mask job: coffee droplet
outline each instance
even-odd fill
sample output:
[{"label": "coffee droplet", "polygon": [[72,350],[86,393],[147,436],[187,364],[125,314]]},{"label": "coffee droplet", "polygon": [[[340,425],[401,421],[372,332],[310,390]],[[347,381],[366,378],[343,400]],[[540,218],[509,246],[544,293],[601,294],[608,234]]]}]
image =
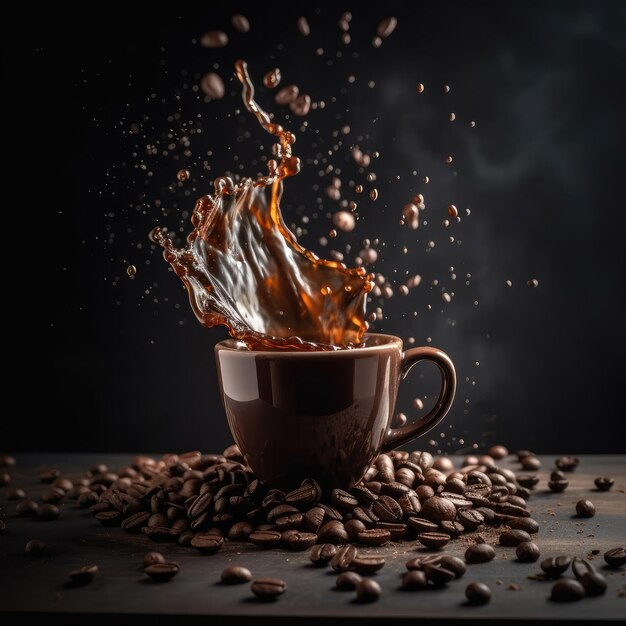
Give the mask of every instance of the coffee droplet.
[{"label": "coffee droplet", "polygon": [[212,72],[204,75],[203,76],[200,82],[200,86],[205,95],[214,100],[221,99],[225,93],[225,89],[224,82],[218,74]]},{"label": "coffee droplet", "polygon": [[306,17],[303,16],[298,19],[297,24],[298,29],[300,33],[304,36],[308,36],[310,33],[310,27],[306,18]]},{"label": "coffee droplet", "polygon": [[132,264],[128,266],[126,271],[129,278],[134,279],[135,276],[137,272],[136,266],[132,265]]},{"label": "coffee droplet", "polygon": [[527,285],[532,288],[534,288],[538,287],[539,283],[540,282],[536,279],[531,279],[527,281]]},{"label": "coffee droplet", "polygon": [[393,16],[389,16],[380,22],[377,28],[377,35],[382,39],[386,38],[392,34],[395,29],[397,25],[397,18]]},{"label": "coffee droplet", "polygon": [[280,83],[282,76],[281,72],[279,68],[274,68],[269,71],[264,75],[263,80],[265,87],[269,89],[274,88]]},{"label": "coffee droplet", "polygon": [[415,409],[419,410],[423,410],[424,407],[423,402],[420,398],[415,398],[413,401],[413,405]]},{"label": "coffee droplet", "polygon": [[445,159],[446,164],[451,164],[453,161],[453,157],[451,156],[447,156]]},{"label": "coffee droplet", "polygon": [[356,222],[355,218],[353,214],[347,211],[339,211],[333,215],[333,222],[337,228],[345,232],[349,232],[355,229]]},{"label": "coffee droplet", "polygon": [[371,200],[375,202],[378,198],[378,190],[375,188],[371,190],[369,195]]},{"label": "coffee droplet", "polygon": [[330,287],[326,286],[325,286],[321,288],[321,294],[324,296],[328,296],[332,294],[332,290]]},{"label": "coffee droplet", "polygon": [[221,48],[225,47],[228,43],[228,36],[222,31],[216,30],[212,30],[207,32],[201,37],[200,42],[203,47],[212,48]]},{"label": "coffee droplet", "polygon": [[184,182],[188,181],[190,177],[190,173],[189,170],[185,169],[180,169],[177,173],[177,178],[180,182]]},{"label": "coffee droplet", "polygon": [[423,93],[425,89],[425,87],[422,83],[418,83],[416,88],[418,93]]},{"label": "coffee droplet", "polygon": [[280,105],[286,105],[292,103],[298,97],[299,93],[299,88],[295,85],[291,85],[284,87],[277,92],[275,96],[275,102]]}]

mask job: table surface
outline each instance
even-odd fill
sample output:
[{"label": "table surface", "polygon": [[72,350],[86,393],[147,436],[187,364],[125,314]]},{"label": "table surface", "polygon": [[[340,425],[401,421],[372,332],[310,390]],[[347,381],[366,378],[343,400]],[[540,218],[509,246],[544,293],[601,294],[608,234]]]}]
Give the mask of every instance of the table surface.
[{"label": "table surface", "polygon": [[[515,549],[496,546],[497,558],[490,563],[468,566],[468,573],[442,590],[407,592],[398,589],[407,559],[430,552],[415,542],[403,542],[359,551],[384,555],[387,565],[374,576],[384,590],[380,600],[372,604],[356,604],[353,592],[334,591],[335,576],[331,570],[312,567],[307,552],[265,551],[249,544],[231,543],[216,555],[204,556],[192,549],[170,544],[156,544],[143,535],[130,535],[118,528],[104,528],[88,512],[71,503],[64,504],[60,520],[49,522],[15,516],[15,502],[6,502],[6,488],[0,490],[0,513],[6,524],[6,532],[0,536],[0,616],[23,617],[28,613],[64,614],[64,624],[77,622],[88,616],[120,620],[150,616],[152,622],[159,616],[177,616],[189,621],[211,618],[211,625],[227,621],[276,624],[294,619],[306,624],[330,617],[359,621],[392,618],[396,621],[440,622],[467,619],[507,619],[516,621],[626,619],[626,566],[614,571],[604,567],[603,552],[626,542],[626,456],[583,456],[577,470],[568,476],[571,486],[563,493],[555,494],[545,491],[547,478],[556,456],[542,456],[541,482],[529,500],[529,508],[541,527],[535,538],[543,557],[564,554],[590,559],[609,580],[606,595],[563,605],[549,600],[551,582],[527,578],[541,572],[538,563],[523,564],[515,560]],[[39,496],[45,487],[35,478],[42,468],[57,468],[70,478],[101,461],[114,468],[128,464],[128,455],[96,455],[17,454],[18,465],[10,470],[13,486],[24,486],[30,497]],[[229,564],[248,566],[254,577],[279,577],[287,581],[288,590],[275,602],[262,602],[252,596],[248,585],[225,586],[219,583],[220,572]],[[142,557],[147,550],[158,550],[181,565],[179,574],[168,584],[155,584],[142,573]],[[464,588],[470,581],[485,581],[492,589],[492,602],[482,607],[465,606]],[[92,584],[79,588],[67,587],[67,573],[73,569],[95,562],[101,570]],[[575,503],[582,498],[592,499],[598,511],[593,519],[574,518]],[[41,538],[48,546],[47,554],[39,559],[24,555],[24,545],[31,538]],[[610,492],[598,492],[592,482],[596,476],[613,476],[616,484]],[[469,540],[463,537],[447,545],[444,552],[462,557]],[[497,532],[491,530],[481,533],[490,543],[497,544]],[[501,464],[519,470],[513,460]]]}]

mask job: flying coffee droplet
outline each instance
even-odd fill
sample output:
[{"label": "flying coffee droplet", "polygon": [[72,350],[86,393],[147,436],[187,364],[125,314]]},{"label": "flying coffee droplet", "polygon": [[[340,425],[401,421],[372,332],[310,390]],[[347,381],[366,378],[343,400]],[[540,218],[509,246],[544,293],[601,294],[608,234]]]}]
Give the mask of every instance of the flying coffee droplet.
[{"label": "flying coffee droplet", "polygon": [[180,182],[184,182],[188,181],[190,177],[190,173],[189,170],[185,169],[180,169],[177,173],[177,178]]},{"label": "flying coffee droplet", "polygon": [[401,285],[398,289],[398,293],[403,296],[405,296],[409,294],[409,288],[405,285]]},{"label": "flying coffee droplet", "polygon": [[331,287],[325,286],[323,287],[322,287],[320,291],[323,296],[328,296],[332,294],[332,290]]},{"label": "flying coffee droplet", "polygon": [[267,89],[275,88],[279,84],[282,78],[281,72],[279,68],[273,68],[264,75],[263,79],[263,83]]},{"label": "flying coffee droplet", "polygon": [[445,292],[442,295],[442,300],[447,303],[450,303],[452,298],[451,295]]},{"label": "flying coffee droplet", "polygon": [[449,93],[451,88],[450,87],[449,85],[444,85],[443,89],[444,93]]},{"label": "flying coffee droplet", "polygon": [[458,215],[458,211],[456,207],[456,206],[451,204],[451,205],[448,206],[448,215],[452,218],[456,218]]},{"label": "flying coffee droplet", "polygon": [[402,216],[404,222],[410,229],[415,230],[419,227],[419,210],[417,206],[413,203],[409,203],[404,206]]},{"label": "flying coffee droplet", "polygon": [[372,201],[376,201],[378,198],[378,190],[375,188],[371,190],[369,196]]},{"label": "flying coffee droplet", "polygon": [[305,116],[309,113],[311,106],[311,97],[306,94],[302,94],[297,97],[294,101],[290,103],[290,108],[295,115],[300,116]]},{"label": "flying coffee droplet", "polygon": [[476,125],[475,121],[470,121],[469,126],[472,128],[474,128]]},{"label": "flying coffee droplet", "polygon": [[390,36],[396,28],[397,24],[397,18],[393,16],[389,16],[382,20],[379,24],[377,28],[377,35],[381,38],[386,38]]},{"label": "flying coffee droplet", "polygon": [[419,398],[415,398],[413,401],[413,405],[415,409],[419,410],[423,410],[424,406],[422,400]]},{"label": "flying coffee droplet", "polygon": [[301,35],[306,36],[310,35],[310,27],[306,17],[302,16],[298,19],[297,23],[297,27]]},{"label": "flying coffee droplet", "polygon": [[248,19],[244,15],[240,14],[236,14],[232,16],[231,21],[233,26],[237,31],[241,33],[245,33],[249,32],[250,28],[250,24]]},{"label": "flying coffee droplet", "polygon": [[224,82],[218,74],[212,72],[204,75],[203,76],[200,83],[201,90],[212,100],[217,100],[222,98],[225,93],[225,89]]},{"label": "flying coffee droplet", "polygon": [[428,184],[430,180],[428,176],[424,176],[422,180],[422,181],[424,184]]},{"label": "flying coffee droplet", "polygon": [[395,423],[396,427],[400,427],[404,426],[407,422],[407,416],[403,413],[398,413],[395,417]]},{"label": "flying coffee droplet", "polygon": [[512,287],[512,281],[510,280],[506,280],[505,283],[508,287]]},{"label": "flying coffee droplet", "polygon": [[337,232],[335,229],[330,229],[328,234],[330,238],[336,238],[338,233]]},{"label": "flying coffee droplet", "polygon": [[359,256],[363,261],[365,263],[370,264],[375,263],[378,257],[377,251],[371,248],[365,248],[359,252]]},{"label": "flying coffee droplet", "polygon": [[355,229],[356,222],[355,218],[353,214],[347,211],[339,211],[333,215],[333,222],[338,229],[344,232],[349,232]]},{"label": "flying coffee droplet", "polygon": [[358,195],[359,194],[363,192],[363,187],[361,184],[357,184],[355,187],[355,191]]},{"label": "flying coffee droplet", "polygon": [[445,159],[446,164],[451,164],[453,161],[453,157],[451,156],[447,156]]},{"label": "flying coffee droplet", "polygon": [[425,87],[422,83],[418,83],[416,88],[418,93],[423,93],[425,89]]},{"label": "flying coffee droplet", "polygon": [[291,103],[295,101],[299,94],[299,88],[295,85],[291,85],[284,87],[277,92],[275,96],[275,102],[280,105],[286,105]]},{"label": "flying coffee droplet", "polygon": [[528,279],[527,285],[532,288],[534,288],[538,287],[539,283],[540,282],[536,279],[530,279],[529,281]]},{"label": "flying coffee droplet", "polygon": [[377,36],[373,38],[372,42],[372,46],[375,48],[379,48],[382,44],[382,39],[379,37]]},{"label": "flying coffee droplet", "polygon": [[216,30],[212,30],[207,32],[201,37],[200,42],[203,47],[212,48],[221,48],[225,47],[228,43],[228,37],[226,33],[222,31]]},{"label": "flying coffee droplet", "polygon": [[455,121],[456,117],[455,113],[450,113],[448,117],[449,121]]},{"label": "flying coffee droplet", "polygon": [[126,271],[129,278],[134,279],[135,276],[137,272],[137,268],[133,265],[132,264],[128,266]]}]

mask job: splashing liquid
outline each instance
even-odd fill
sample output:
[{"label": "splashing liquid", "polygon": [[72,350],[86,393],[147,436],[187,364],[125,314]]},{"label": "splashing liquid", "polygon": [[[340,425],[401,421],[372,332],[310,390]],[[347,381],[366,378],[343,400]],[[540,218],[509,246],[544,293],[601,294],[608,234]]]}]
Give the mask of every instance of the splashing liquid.
[{"label": "splashing liquid", "polygon": [[236,61],[236,73],[243,86],[243,99],[246,106],[266,131],[279,139],[274,149],[278,160],[268,161],[268,175],[257,179],[243,178],[236,184],[228,177],[220,177],[214,182],[215,196],[203,196],[197,201],[192,218],[193,229],[184,248],[178,249],[161,229],[155,227],[150,237],[164,248],[164,256],[187,287],[192,308],[200,322],[206,326],[225,325],[230,335],[256,350],[331,350],[359,346],[368,325],[365,316],[366,297],[373,286],[373,276],[361,268],[349,269],[340,262],[321,259],[300,245],[283,221],[280,206],[284,179],[298,174],[301,162],[291,151],[296,136],[272,121],[254,100],[254,89],[244,61]]}]

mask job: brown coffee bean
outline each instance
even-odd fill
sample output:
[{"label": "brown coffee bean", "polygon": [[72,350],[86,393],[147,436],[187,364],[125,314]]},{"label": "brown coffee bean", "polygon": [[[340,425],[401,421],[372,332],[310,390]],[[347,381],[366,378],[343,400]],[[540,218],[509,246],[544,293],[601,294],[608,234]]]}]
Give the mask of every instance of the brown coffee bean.
[{"label": "brown coffee bean", "polygon": [[381,521],[376,523],[375,529],[385,530],[389,532],[391,541],[397,541],[406,537],[408,530],[407,525],[402,523],[390,523]]},{"label": "brown coffee bean", "polygon": [[588,518],[593,517],[596,511],[595,506],[591,501],[584,499],[576,502],[576,512],[579,517]]},{"label": "brown coffee bean", "polygon": [[[210,533],[199,533],[195,535],[191,541],[191,546],[195,548],[200,552],[204,554],[213,554],[219,551],[222,547],[225,539],[220,535],[209,532]],[[278,544],[280,541],[280,533],[278,533],[279,537]]]},{"label": "brown coffee bean", "polygon": [[489,602],[491,598],[491,590],[486,584],[479,582],[472,582],[466,587],[465,592],[469,604],[478,606],[479,605],[483,605]]},{"label": "brown coffee bean", "polygon": [[56,469],[47,469],[49,470],[44,470],[39,474],[39,478],[40,482],[49,484],[53,483],[56,479],[60,477],[60,471]]},{"label": "brown coffee bean", "polygon": [[5,472],[0,472],[0,487],[5,487],[9,485],[11,481],[11,476],[9,473]]},{"label": "brown coffee bean", "polygon": [[442,533],[434,532],[420,533],[417,538],[419,542],[429,549],[440,549],[444,547],[448,544],[450,540],[450,536],[446,534]]},{"label": "brown coffee bean", "polygon": [[92,582],[99,569],[97,565],[88,565],[75,570],[74,570],[69,573],[69,579],[71,584],[75,586],[83,586]]},{"label": "brown coffee bean", "polygon": [[407,519],[407,524],[410,529],[418,533],[429,532],[436,532],[438,528],[437,524],[428,520],[421,518],[415,517],[411,517]]},{"label": "brown coffee bean", "polygon": [[295,551],[304,551],[314,546],[318,538],[316,534],[297,531],[289,537],[287,544],[288,548]]},{"label": "brown coffee bean", "polygon": [[352,559],[350,567],[362,575],[371,574],[383,568],[385,564],[385,560],[383,557],[371,555],[363,556],[358,555]]},{"label": "brown coffee bean", "polygon": [[431,486],[424,484],[420,484],[415,490],[416,494],[422,504],[424,502],[435,495],[435,491]]},{"label": "brown coffee bean", "polygon": [[213,501],[213,494],[210,492],[206,492],[200,495],[196,498],[188,509],[188,515],[192,518],[196,518],[207,511],[208,511]]},{"label": "brown coffee bean", "polygon": [[439,524],[439,529],[443,532],[455,538],[461,535],[465,530],[462,524],[456,521],[445,520]]},{"label": "brown coffee bean", "polygon": [[38,507],[37,511],[39,518],[45,521],[50,521],[58,519],[60,513],[60,509],[56,505],[52,504],[44,504]]},{"label": "brown coffee bean", "polygon": [[321,527],[318,533],[318,541],[326,543],[332,543],[337,545],[344,544],[349,542],[349,538],[344,526],[339,520],[331,520]]},{"label": "brown coffee bean", "polygon": [[150,515],[147,511],[137,513],[126,518],[121,524],[122,529],[123,529],[130,533],[137,533],[141,532],[142,528],[146,525],[150,517]]},{"label": "brown coffee bean", "polygon": [[488,451],[488,453],[493,459],[500,460],[508,456],[509,452],[505,446],[501,445],[493,445]]},{"label": "brown coffee bean", "polygon": [[396,523],[402,520],[403,512],[398,502],[389,496],[382,495],[372,504],[372,512],[383,521],[392,523]]},{"label": "brown coffee bean", "polygon": [[404,495],[408,494],[412,491],[409,487],[402,483],[395,480],[389,483],[381,483],[381,489],[380,494],[392,497],[393,499],[397,500]]},{"label": "brown coffee bean", "polygon": [[282,538],[281,532],[273,530],[256,530],[249,535],[249,541],[258,546],[267,549],[275,548],[280,545]]},{"label": "brown coffee bean", "polygon": [[187,547],[191,546],[191,542],[194,536],[193,531],[185,531],[178,536],[177,540],[177,544],[181,546]]},{"label": "brown coffee bean", "polygon": [[320,529],[325,515],[324,509],[320,507],[314,507],[306,512],[305,517],[305,529],[309,532],[313,532],[317,533]]},{"label": "brown coffee bean", "polygon": [[331,501],[333,505],[340,509],[347,511],[351,511],[359,505],[359,501],[355,497],[349,493],[340,489],[334,489],[331,494]]},{"label": "brown coffee bean", "polygon": [[315,480],[309,479],[302,482],[300,487],[288,493],[285,497],[286,502],[293,505],[318,502],[321,497],[321,489],[318,483]]},{"label": "brown coffee bean", "polygon": [[88,508],[96,504],[99,500],[99,496],[93,491],[89,490],[80,494],[78,498],[78,505],[82,508]]},{"label": "brown coffee bean", "polygon": [[625,564],[626,564],[626,550],[622,547],[617,547],[611,549],[604,553],[604,559],[607,565],[612,568],[618,568]]},{"label": "brown coffee bean", "polygon": [[171,531],[168,527],[160,526],[145,526],[141,528],[142,533],[148,537],[152,540],[158,542],[167,542],[175,540],[176,537]]},{"label": "brown coffee bean", "polygon": [[248,20],[244,15],[240,14],[236,14],[232,16],[231,21],[232,24],[235,29],[236,30],[241,33],[245,33],[249,32],[250,28],[250,24]]},{"label": "brown coffee bean", "polygon": [[239,566],[230,566],[222,571],[220,578],[222,583],[230,585],[241,584],[252,580],[252,575],[249,569]]},{"label": "brown coffee bean", "polygon": [[294,114],[298,116],[306,116],[309,112],[312,104],[311,97],[307,94],[300,94],[297,98],[290,103],[289,107]]},{"label": "brown coffee bean", "polygon": [[272,508],[269,512],[267,516],[267,522],[270,524],[274,524],[278,518],[288,516],[294,514],[299,514],[300,512],[297,508],[291,505],[287,504],[280,504]]},{"label": "brown coffee bean", "polygon": [[499,544],[503,546],[511,547],[515,547],[524,542],[530,542],[531,538],[529,534],[525,531],[518,529],[513,529],[502,532],[499,538]]},{"label": "brown coffee bean", "polygon": [[596,571],[589,571],[583,575],[578,579],[584,588],[587,596],[592,597],[602,595],[606,592],[607,586],[606,578]]},{"label": "brown coffee bean", "polygon": [[535,475],[517,475],[517,482],[522,486],[526,488],[531,489],[535,488],[539,481],[539,477]]},{"label": "brown coffee bean", "polygon": [[13,456],[5,454],[1,454],[3,455],[0,455],[0,467],[12,467],[16,465],[16,460]]},{"label": "brown coffee bean", "polygon": [[490,544],[482,543],[477,543],[468,547],[465,553],[465,561],[470,564],[475,564],[487,562],[495,558],[496,554],[494,548]]},{"label": "brown coffee bean", "polygon": [[570,472],[574,471],[577,467],[579,463],[579,459],[573,456],[564,456],[557,459],[555,463],[558,469],[565,472]]},{"label": "brown coffee bean", "polygon": [[144,556],[143,562],[144,568],[156,563],[165,563],[166,559],[164,555],[159,552],[153,551],[148,551]]},{"label": "brown coffee bean", "polygon": [[300,513],[293,513],[295,514],[288,515],[281,517],[275,520],[275,524],[278,530],[295,529],[300,528],[304,523],[304,516]]},{"label": "brown coffee bean", "polygon": [[335,581],[335,586],[338,590],[343,591],[347,591],[354,590],[356,586],[362,579],[360,575],[355,572],[350,571],[346,571],[338,575]]},{"label": "brown coffee bean", "polygon": [[456,577],[454,572],[446,568],[440,563],[426,563],[423,568],[427,578],[431,582],[436,586],[442,586],[454,579]]},{"label": "brown coffee bean", "polygon": [[222,31],[216,30],[212,30],[207,32],[200,38],[200,43],[203,47],[214,48],[220,48],[225,47],[228,43],[228,36]]},{"label": "brown coffee bean", "polygon": [[382,594],[382,590],[379,584],[375,581],[371,579],[363,579],[356,584],[356,596],[358,601],[364,603],[369,602],[373,602],[379,599]]},{"label": "brown coffee bean", "polygon": [[358,533],[366,529],[365,525],[362,521],[355,519],[350,519],[344,526],[346,531],[349,537],[350,541],[355,542],[358,538]]},{"label": "brown coffee bean", "polygon": [[426,564],[440,564],[443,556],[442,554],[433,554],[431,555],[421,556],[413,558],[406,562],[405,566],[409,571],[416,570],[423,570]]},{"label": "brown coffee bean", "polygon": [[275,102],[280,105],[287,105],[292,103],[298,98],[299,94],[299,88],[295,85],[291,85],[284,87],[277,92],[275,96]]},{"label": "brown coffee bean", "polygon": [[503,515],[514,517],[529,517],[530,515],[529,511],[521,507],[512,504],[506,503],[496,503],[496,511]]},{"label": "brown coffee bean", "polygon": [[407,572],[402,576],[402,582],[401,589],[410,591],[427,589],[429,586],[426,574],[421,570],[414,569]]},{"label": "brown coffee bean", "polygon": [[571,557],[565,556],[560,556],[556,557],[550,557],[545,559],[541,562],[540,566],[548,578],[555,579],[560,577],[569,567],[572,561]]},{"label": "brown coffee bean", "polygon": [[537,545],[531,541],[525,541],[517,544],[516,553],[517,559],[521,562],[533,562],[537,561],[540,556],[540,551]]},{"label": "brown coffee bean", "polygon": [[415,492],[410,492],[403,495],[398,499],[398,503],[403,511],[405,517],[418,516],[421,510],[421,505],[420,501]]},{"label": "brown coffee bean", "polygon": [[358,533],[358,541],[366,545],[380,546],[390,541],[391,535],[389,531],[387,530],[375,528],[376,529],[363,530]]},{"label": "brown coffee bean", "polygon": [[310,554],[310,559],[313,564],[319,567],[325,567],[337,553],[337,547],[333,544],[318,544],[313,547]]},{"label": "brown coffee bean", "polygon": [[453,503],[448,499],[437,496],[430,497],[423,503],[420,515],[425,518],[434,522],[440,522],[446,520],[453,520],[456,516],[457,510]]},{"label": "brown coffee bean", "polygon": [[597,477],[594,481],[596,488],[600,491],[606,491],[610,490],[613,486],[615,482],[613,478],[607,477]]},{"label": "brown coffee bean", "polygon": [[392,34],[395,29],[397,25],[397,18],[392,16],[384,18],[378,25],[377,28],[377,35],[382,39],[386,38]]},{"label": "brown coffee bean", "polygon": [[38,539],[32,539],[27,542],[24,550],[26,554],[33,556],[41,556],[46,553],[47,548],[46,544],[42,541]]},{"label": "brown coffee bean", "polygon": [[177,563],[171,562],[156,562],[145,567],[144,571],[154,582],[161,583],[170,581],[173,577],[177,575],[179,571],[179,567]]},{"label": "brown coffee bean", "polygon": [[7,499],[11,501],[20,500],[26,498],[26,493],[23,489],[19,488],[14,488],[7,491],[6,495]]},{"label": "brown coffee bean", "polygon": [[581,583],[576,580],[570,579],[563,579],[556,582],[553,586],[551,592],[551,600],[559,602],[568,602],[580,600],[585,596],[585,590]]},{"label": "brown coffee bean", "polygon": [[252,582],[251,586],[251,590],[259,599],[268,600],[274,599],[285,592],[287,588],[287,584],[284,580],[273,578],[261,578],[263,579],[258,579]]},{"label": "brown coffee bean", "polygon": [[352,561],[358,554],[358,550],[352,544],[347,546],[343,546],[338,549],[334,557],[331,558],[330,564],[333,570],[340,572],[350,569]]},{"label": "brown coffee bean", "polygon": [[568,487],[569,483],[567,480],[551,480],[547,483],[550,490],[557,493],[562,492]]},{"label": "brown coffee bean", "polygon": [[539,524],[534,519],[530,518],[524,518],[510,517],[505,520],[505,522],[510,528],[515,529],[524,530],[530,534],[534,534],[538,533],[539,529]]},{"label": "brown coffee bean", "polygon": [[359,506],[355,508],[352,512],[353,519],[355,519],[363,523],[367,527],[371,527],[376,524],[379,520],[378,516],[368,509]]},{"label": "brown coffee bean", "polygon": [[39,505],[31,499],[25,499],[18,503],[15,510],[18,515],[25,517],[33,516],[37,515],[39,509]]},{"label": "brown coffee bean", "polygon": [[521,460],[521,464],[523,469],[529,471],[535,471],[541,469],[541,461],[536,457],[532,455],[526,455]]},{"label": "brown coffee bean", "polygon": [[484,523],[485,519],[483,515],[479,512],[475,510],[470,509],[468,510],[459,510],[457,516],[459,521],[466,530],[473,530],[477,529],[480,525]]}]

